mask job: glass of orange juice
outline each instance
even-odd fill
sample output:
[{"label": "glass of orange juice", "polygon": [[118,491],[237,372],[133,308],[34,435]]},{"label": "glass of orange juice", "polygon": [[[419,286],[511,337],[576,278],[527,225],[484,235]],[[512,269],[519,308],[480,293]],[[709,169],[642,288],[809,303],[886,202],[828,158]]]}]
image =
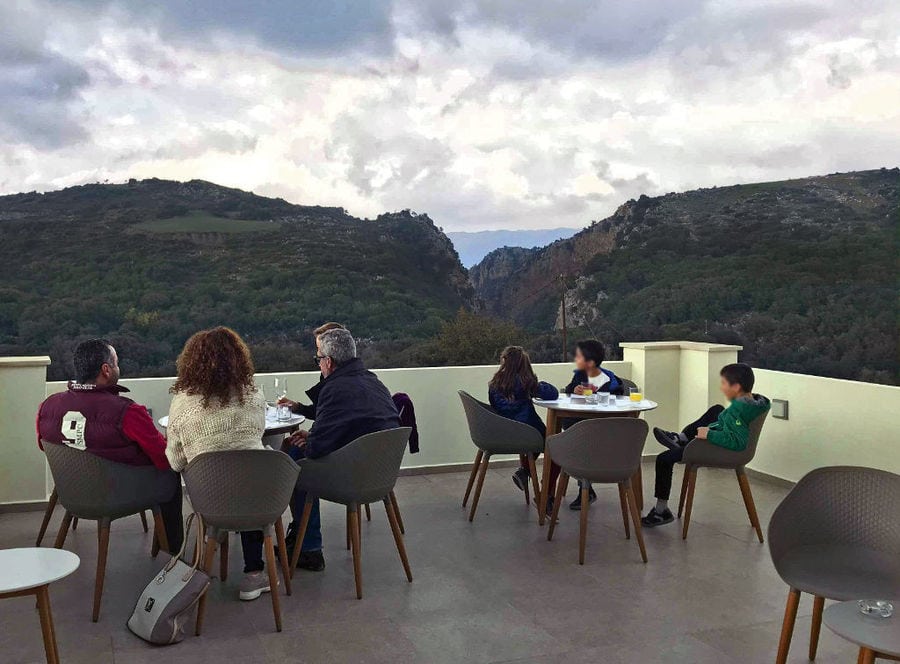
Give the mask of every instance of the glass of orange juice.
[{"label": "glass of orange juice", "polygon": [[629,388],[629,397],[632,402],[639,402],[643,400],[643,393],[639,387],[636,386]]}]

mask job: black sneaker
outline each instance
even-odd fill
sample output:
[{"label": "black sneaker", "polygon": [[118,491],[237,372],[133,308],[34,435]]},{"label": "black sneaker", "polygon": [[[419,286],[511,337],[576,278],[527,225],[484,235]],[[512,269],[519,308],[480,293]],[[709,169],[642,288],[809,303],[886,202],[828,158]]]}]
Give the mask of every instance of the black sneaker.
[{"label": "black sneaker", "polygon": [[512,476],[513,483],[522,491],[525,491],[530,479],[530,473],[525,467],[521,467],[516,470]]},{"label": "black sneaker", "polygon": [[669,449],[676,450],[683,448],[684,444],[678,434],[663,430],[657,427],[653,427],[653,433],[655,438],[660,444]]},{"label": "black sneaker", "polygon": [[319,551],[301,551],[298,559],[297,568],[315,572],[322,572],[325,568],[325,560],[322,551],[318,550]]},{"label": "black sneaker", "polygon": [[646,528],[651,528],[673,522],[675,518],[672,512],[668,508],[664,509],[662,513],[658,512],[655,507],[650,510],[646,516],[641,519],[642,526]]},{"label": "black sneaker", "polygon": [[[579,487],[578,493],[575,499],[569,504],[569,509],[575,511],[581,511],[581,492]],[[597,499],[597,495],[593,487],[590,487],[589,492],[589,504],[593,504]]]}]

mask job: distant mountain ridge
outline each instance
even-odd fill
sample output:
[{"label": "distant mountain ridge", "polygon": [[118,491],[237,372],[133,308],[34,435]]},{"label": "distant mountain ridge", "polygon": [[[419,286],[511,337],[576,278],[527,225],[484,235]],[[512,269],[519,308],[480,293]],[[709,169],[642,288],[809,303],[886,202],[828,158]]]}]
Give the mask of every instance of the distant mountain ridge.
[{"label": "distant mountain ridge", "polygon": [[604,339],[613,349],[618,341],[686,338],[744,344],[746,358],[760,366],[829,376],[900,383],[897,319],[897,270],[900,221],[900,168],[887,168],[783,181],[719,187],[629,200],[607,218],[568,238],[539,249],[496,249],[469,270],[480,312],[514,321],[536,333],[560,326],[560,301],[565,292],[568,325]]},{"label": "distant mountain ridge", "polygon": [[373,220],[356,219],[341,208],[298,205],[198,180],[181,182],[153,179],[119,184],[91,184],[40,194],[35,192],[0,196],[0,354],[51,354],[50,378],[68,378],[68,355],[74,340],[90,336],[108,336],[121,346],[124,375],[173,375],[175,357],[189,334],[218,323],[233,326],[252,343],[258,368],[283,370],[312,366],[310,329],[324,320],[338,320],[356,329],[371,351],[431,336],[462,307],[472,306],[472,288],[452,244],[427,216],[406,211],[384,214]]},{"label": "distant mountain ridge", "polygon": [[549,229],[491,230],[469,232],[465,231],[447,232],[448,236],[459,254],[464,267],[469,268],[480,262],[487,254],[496,249],[506,247],[519,247],[526,248],[541,247],[559,239],[571,237],[580,230],[575,228],[553,228]]}]

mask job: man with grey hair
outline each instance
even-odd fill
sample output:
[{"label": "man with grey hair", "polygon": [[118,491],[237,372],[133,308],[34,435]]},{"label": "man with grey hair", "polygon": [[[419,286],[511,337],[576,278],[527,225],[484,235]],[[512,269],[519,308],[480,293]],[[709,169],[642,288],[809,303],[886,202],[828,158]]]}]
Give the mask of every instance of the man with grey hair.
[{"label": "man with grey hair", "polygon": [[[318,336],[316,360],[323,377],[316,404],[315,422],[309,431],[299,430],[287,442],[295,448],[289,452],[293,458],[320,458],[335,451],[366,434],[399,427],[399,416],[389,391],[376,375],[366,369],[361,359],[356,356],[356,343],[347,329],[329,329]],[[311,520],[307,526],[301,555],[309,553],[304,568],[317,571],[325,568],[321,551],[306,552],[307,538],[321,542],[321,534],[309,532],[319,525]],[[303,505],[306,497],[298,492],[295,496],[294,506]]]}]

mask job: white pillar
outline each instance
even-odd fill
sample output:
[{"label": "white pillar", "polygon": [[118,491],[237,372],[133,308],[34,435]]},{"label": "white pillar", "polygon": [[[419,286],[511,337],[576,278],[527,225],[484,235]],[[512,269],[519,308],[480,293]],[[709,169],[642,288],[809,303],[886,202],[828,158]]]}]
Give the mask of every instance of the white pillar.
[{"label": "white pillar", "polygon": [[35,420],[38,407],[45,397],[46,383],[46,368],[50,363],[50,358],[45,356],[32,357],[0,357],[0,450],[0,504],[39,502],[47,500],[46,463],[44,455],[37,446]]}]

